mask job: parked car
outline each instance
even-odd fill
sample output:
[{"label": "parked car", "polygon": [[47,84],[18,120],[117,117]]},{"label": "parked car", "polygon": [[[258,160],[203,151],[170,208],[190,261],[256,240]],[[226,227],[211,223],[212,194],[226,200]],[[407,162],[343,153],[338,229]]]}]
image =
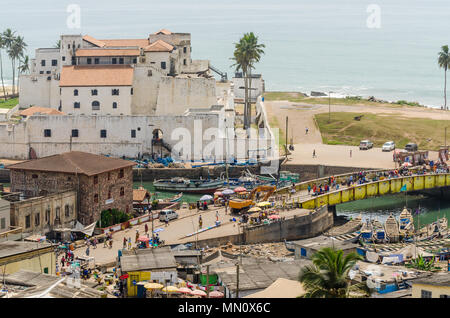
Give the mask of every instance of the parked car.
[{"label": "parked car", "polygon": [[418,149],[418,148],[417,144],[413,143],[409,143],[405,146],[405,150],[408,151],[417,151]]},{"label": "parked car", "polygon": [[367,150],[373,147],[373,143],[371,141],[367,140],[364,140],[360,142],[359,149],[362,150]]},{"label": "parked car", "polygon": [[391,151],[395,149],[395,143],[392,141],[387,141],[389,142],[385,142],[382,147],[382,151]]},{"label": "parked car", "polygon": [[160,221],[164,221],[166,217],[167,216],[169,220],[176,219],[178,218],[178,214],[175,211],[171,210],[162,210],[159,214],[159,219]]}]

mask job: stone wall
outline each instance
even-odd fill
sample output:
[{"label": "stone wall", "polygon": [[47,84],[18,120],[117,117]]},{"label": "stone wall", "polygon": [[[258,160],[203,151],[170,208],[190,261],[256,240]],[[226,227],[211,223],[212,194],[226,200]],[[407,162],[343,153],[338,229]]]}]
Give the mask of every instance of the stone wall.
[{"label": "stone wall", "polygon": [[296,240],[309,238],[317,236],[321,234],[332,227],[333,223],[333,214],[329,212],[326,206],[319,209],[312,214],[304,216],[289,219],[282,221],[272,223],[268,225],[263,225],[244,229],[243,233],[203,240],[193,241],[191,243],[199,247],[203,247],[207,246],[212,247],[223,245],[229,242],[233,244],[249,244],[273,242],[281,242],[284,240]]}]

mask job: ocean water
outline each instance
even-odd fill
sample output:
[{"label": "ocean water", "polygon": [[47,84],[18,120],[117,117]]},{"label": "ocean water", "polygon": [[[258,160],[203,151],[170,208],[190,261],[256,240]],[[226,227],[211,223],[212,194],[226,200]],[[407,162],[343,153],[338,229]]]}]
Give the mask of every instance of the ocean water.
[{"label": "ocean water", "polygon": [[[137,37],[144,38],[163,27],[176,32],[188,32],[192,34],[193,59],[210,59],[213,65],[232,76],[234,70],[231,66],[234,45],[245,32],[253,31],[266,46],[264,55],[254,72],[261,73],[266,81],[266,90],[299,91],[308,93],[312,90],[318,91],[377,97],[389,100],[409,100],[440,108],[443,102],[444,71],[437,66],[437,55],[442,45],[450,44],[450,1],[444,0],[231,0],[224,1],[194,0],[143,1],[139,0],[116,1],[108,0],[2,0],[0,15],[0,31],[10,27],[25,37],[29,47],[28,55],[33,56],[35,47],[53,47],[60,34],[88,34],[97,38],[124,38]],[[69,3],[80,5],[80,29],[71,29],[67,25]],[[370,5],[376,5],[378,12],[379,28],[374,28],[371,22],[375,12]],[[8,62],[4,60],[5,76],[11,81],[11,76]]]}]

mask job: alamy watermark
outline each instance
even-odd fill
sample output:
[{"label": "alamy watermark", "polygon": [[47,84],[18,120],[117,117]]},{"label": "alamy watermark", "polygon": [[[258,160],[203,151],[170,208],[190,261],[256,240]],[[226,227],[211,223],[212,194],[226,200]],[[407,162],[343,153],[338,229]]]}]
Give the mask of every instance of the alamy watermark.
[{"label": "alamy watermark", "polygon": [[66,24],[69,29],[80,29],[81,27],[81,9],[80,5],[76,4],[69,4],[67,7],[66,12],[70,15],[67,17]]},{"label": "alamy watermark", "polygon": [[378,28],[377,29],[381,28],[381,8],[379,5],[375,4],[371,4],[367,7],[366,12],[370,14],[369,15],[366,21],[367,28],[374,29]]}]

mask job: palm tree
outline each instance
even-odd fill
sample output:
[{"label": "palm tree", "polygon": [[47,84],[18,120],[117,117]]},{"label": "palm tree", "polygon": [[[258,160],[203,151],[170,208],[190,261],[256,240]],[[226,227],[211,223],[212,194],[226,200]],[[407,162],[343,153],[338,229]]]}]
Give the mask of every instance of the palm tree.
[{"label": "palm tree", "polygon": [[[350,284],[348,277],[349,270],[354,266],[357,260],[361,260],[363,258],[355,253],[350,253],[343,258],[343,251],[328,247],[320,250],[313,255],[312,259],[313,265],[304,267],[299,274],[299,280],[306,289],[306,294],[302,297],[309,298],[345,298],[349,296]],[[360,284],[356,289],[367,294],[367,289]]]},{"label": "palm tree", "polygon": [[446,73],[448,69],[450,66],[450,60],[449,49],[448,45],[443,45],[445,46],[442,46],[441,50],[438,54],[438,63],[440,68],[444,68],[445,79],[444,88],[444,109],[448,110],[447,109],[447,105],[446,104],[447,100],[446,95],[446,88],[447,80]]},{"label": "palm tree", "polygon": [[22,57],[19,61],[19,66],[18,70],[19,72],[18,81],[17,85],[19,89],[20,87],[19,83],[20,77],[20,75],[29,71],[29,57],[28,55],[24,57]]},{"label": "palm tree", "polygon": [[24,52],[27,45],[23,40],[24,38],[20,36],[17,36],[12,43],[8,50],[8,54],[10,58],[12,63],[13,77],[13,94],[15,94],[16,93],[15,88],[15,83],[16,65],[16,61],[23,57]]},{"label": "palm tree", "polygon": [[61,47],[61,40],[58,40],[55,44],[55,46],[53,47],[60,49]]},{"label": "palm tree", "polygon": [[[8,28],[3,33],[4,48],[7,50],[8,56],[9,54],[8,50],[9,51],[15,39],[15,32]],[[13,91],[14,89],[14,80],[15,82],[14,75],[14,69],[13,72]]]},{"label": "palm tree", "polygon": [[5,46],[5,42],[3,37],[1,33],[0,36],[0,75],[2,84],[3,92],[3,97],[6,102],[7,97],[6,96],[6,90],[5,90],[3,74],[2,59],[1,52]]},{"label": "palm tree", "polygon": [[254,67],[255,63],[259,62],[262,54],[264,54],[264,44],[258,44],[258,39],[253,32],[245,33],[243,37],[235,45],[234,57],[230,58],[236,62],[232,65],[236,68],[236,72],[242,70],[244,81],[244,129],[248,129],[251,125],[250,121],[251,115],[251,102],[248,97],[249,87],[251,88],[251,77],[248,76],[251,75],[251,71]]}]

